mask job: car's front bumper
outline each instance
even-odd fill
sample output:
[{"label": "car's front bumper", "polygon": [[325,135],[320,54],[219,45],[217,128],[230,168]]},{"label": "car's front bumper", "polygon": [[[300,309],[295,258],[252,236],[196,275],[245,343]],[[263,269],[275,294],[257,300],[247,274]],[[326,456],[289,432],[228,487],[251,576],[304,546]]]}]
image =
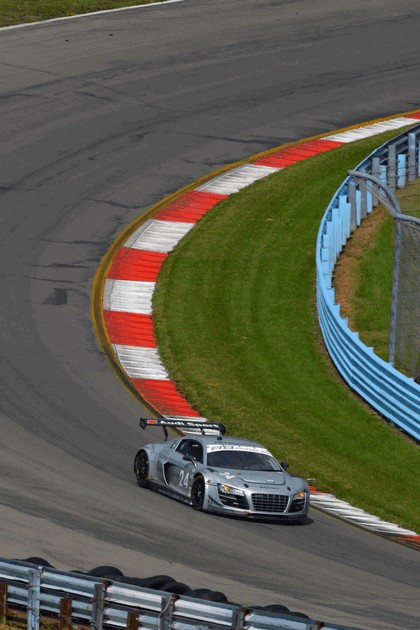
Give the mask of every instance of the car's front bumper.
[{"label": "car's front bumper", "polygon": [[206,499],[204,509],[208,511],[240,516],[242,517],[267,519],[300,519],[306,517],[309,509],[309,492],[305,491],[303,498],[294,499],[292,494],[288,495],[272,492],[264,492],[260,490],[257,492],[242,492],[242,494],[235,494],[223,493],[218,490],[217,486],[208,486]]}]

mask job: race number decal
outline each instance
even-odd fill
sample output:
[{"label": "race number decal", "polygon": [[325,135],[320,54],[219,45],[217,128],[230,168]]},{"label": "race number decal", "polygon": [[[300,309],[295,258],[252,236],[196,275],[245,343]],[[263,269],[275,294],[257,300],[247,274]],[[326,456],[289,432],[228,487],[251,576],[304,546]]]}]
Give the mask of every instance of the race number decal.
[{"label": "race number decal", "polygon": [[189,484],[189,480],[190,474],[189,472],[185,473],[182,469],[180,472],[179,486],[181,487],[188,488]]}]

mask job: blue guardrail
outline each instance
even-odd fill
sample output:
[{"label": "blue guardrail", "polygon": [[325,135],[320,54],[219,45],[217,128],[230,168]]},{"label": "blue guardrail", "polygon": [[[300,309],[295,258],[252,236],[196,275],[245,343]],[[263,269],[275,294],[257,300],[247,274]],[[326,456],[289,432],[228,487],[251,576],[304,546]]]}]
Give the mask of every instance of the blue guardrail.
[{"label": "blue guardrail", "polygon": [[[317,304],[319,322],[326,347],[336,367],[348,385],[384,417],[415,439],[420,440],[420,385],[394,368],[392,364],[383,360],[375,354],[374,349],[366,346],[360,341],[358,333],[350,330],[347,320],[340,315],[340,305],[336,303],[332,278],[335,265],[339,255],[351,234],[372,210],[375,203],[372,193],[360,189],[350,178],[346,178],[332,199],[321,221],[316,244]],[[406,182],[420,176],[420,127],[401,134],[372,153],[356,169],[378,177],[391,189],[403,187]]]}]

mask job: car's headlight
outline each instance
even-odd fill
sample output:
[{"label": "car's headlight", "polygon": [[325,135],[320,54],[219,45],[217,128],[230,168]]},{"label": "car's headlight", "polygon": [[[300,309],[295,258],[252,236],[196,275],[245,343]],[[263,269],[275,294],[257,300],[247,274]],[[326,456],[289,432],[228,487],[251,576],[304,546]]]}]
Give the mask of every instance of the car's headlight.
[{"label": "car's headlight", "polygon": [[305,494],[306,494],[304,490],[300,490],[299,492],[295,493],[292,500],[300,500],[305,498]]},{"label": "car's headlight", "polygon": [[218,483],[218,491],[224,494],[243,496],[244,496],[244,492],[241,490],[237,488],[231,486],[227,484],[224,484]]}]

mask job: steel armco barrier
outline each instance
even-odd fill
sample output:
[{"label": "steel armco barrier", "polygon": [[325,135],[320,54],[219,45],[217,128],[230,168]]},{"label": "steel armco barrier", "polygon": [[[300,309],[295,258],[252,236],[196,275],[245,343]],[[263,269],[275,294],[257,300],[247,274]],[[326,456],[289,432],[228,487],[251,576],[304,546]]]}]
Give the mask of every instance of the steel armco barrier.
[{"label": "steel armco barrier", "polygon": [[[330,355],[337,368],[349,386],[387,419],[416,439],[420,440],[420,385],[377,356],[372,348],[367,347],[360,341],[358,333],[350,330],[345,319],[340,316],[340,305],[335,302],[335,293],[332,284],[332,274],[339,255],[350,235],[373,208],[374,202],[372,194],[365,190],[359,190],[354,182],[348,177],[335,194],[324,215],[319,229],[316,248],[317,304],[319,321],[325,344]],[[404,187],[405,183],[420,176],[420,126],[404,133],[377,149],[360,164],[356,169],[378,177],[393,190]]]},{"label": "steel armco barrier", "polygon": [[232,604],[225,604],[157,591],[82,574],[66,572],[19,561],[11,561],[0,557],[0,596],[0,620],[7,617],[7,610],[20,611],[27,616],[27,627],[31,630],[39,630],[41,617],[56,621],[60,628],[71,628],[74,624],[94,630],[110,628],[127,628],[131,630],[316,630],[323,628],[330,630],[352,630],[348,627],[325,624],[312,620],[251,609]]}]

